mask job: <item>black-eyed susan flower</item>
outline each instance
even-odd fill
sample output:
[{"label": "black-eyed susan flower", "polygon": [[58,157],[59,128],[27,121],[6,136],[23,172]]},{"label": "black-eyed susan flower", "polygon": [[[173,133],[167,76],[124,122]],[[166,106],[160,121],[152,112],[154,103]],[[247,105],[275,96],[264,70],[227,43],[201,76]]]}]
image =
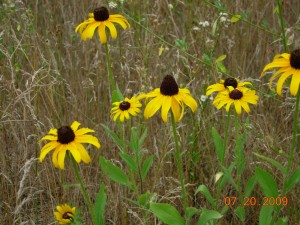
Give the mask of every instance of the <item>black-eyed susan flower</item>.
[{"label": "black-eyed susan flower", "polygon": [[125,119],[130,119],[130,115],[133,116],[137,116],[138,112],[139,114],[141,110],[140,109],[142,106],[141,102],[139,100],[143,98],[145,98],[145,94],[140,94],[140,95],[132,97],[131,99],[127,98],[126,97],[123,101],[115,102],[113,103],[113,107],[111,110],[111,115],[114,121],[116,121],[119,117],[121,122],[124,122]]},{"label": "black-eyed susan flower", "polygon": [[40,163],[50,151],[54,150],[54,153],[52,155],[52,161],[55,167],[62,169],[64,169],[64,161],[67,149],[68,149],[78,164],[81,160],[85,163],[90,163],[91,159],[88,153],[82,143],[88,143],[100,148],[100,144],[97,138],[86,133],[94,132],[95,131],[88,128],[84,128],[78,129],[81,123],[74,121],[71,126],[63,126],[58,129],[50,129],[47,135],[43,137],[40,141],[45,140],[51,141],[45,145],[41,150],[40,157],[39,156]]},{"label": "black-eyed susan flower", "polygon": [[300,79],[300,49],[296,49],[298,50],[294,50],[291,54],[285,53],[278,55],[274,57],[273,61],[265,66],[261,75],[262,76],[264,75],[266,71],[271,69],[278,68],[277,72],[274,73],[270,79],[269,83],[271,88],[272,82],[273,84],[274,79],[280,76],[278,80],[276,90],[277,92],[281,97],[282,93],[282,87],[287,78],[291,77],[290,88],[290,92],[293,96],[297,95],[299,89]]},{"label": "black-eyed susan flower", "polygon": [[71,208],[68,204],[61,204],[63,205],[58,205],[56,208],[57,211],[53,213],[56,219],[59,223],[64,225],[66,224],[70,224],[72,221],[75,214],[76,209],[75,207]]},{"label": "black-eyed susan flower", "polygon": [[198,105],[194,98],[190,95],[190,91],[185,88],[179,88],[175,80],[171,75],[167,75],[161,84],[160,88],[157,88],[146,95],[146,98],[154,98],[149,102],[148,102],[144,112],[144,115],[147,119],[151,117],[161,108],[161,115],[164,122],[168,122],[168,113],[171,108],[175,121],[179,121],[182,119],[184,111],[184,105],[189,106],[194,113]]},{"label": "black-eyed susan flower", "polygon": [[248,104],[257,104],[258,98],[255,91],[244,87],[236,88],[231,87],[233,86],[229,86],[227,91],[221,92],[219,92],[213,102],[213,106],[214,104],[218,110],[219,109],[226,105],[226,111],[228,112],[230,108],[230,107],[233,103],[235,108],[237,114],[241,114],[242,110],[242,107],[247,113],[251,112]]},{"label": "black-eyed susan flower", "polygon": [[86,41],[87,37],[90,40],[93,36],[96,28],[98,28],[98,33],[100,40],[101,43],[104,44],[107,42],[106,27],[107,27],[110,32],[112,38],[115,39],[117,36],[117,32],[116,28],[114,24],[115,23],[119,24],[124,30],[130,27],[130,25],[125,17],[119,14],[110,15],[108,9],[105,7],[99,7],[94,10],[94,12],[89,14],[89,19],[88,19],[81,23],[76,27],[75,32],[79,32],[81,35],[82,40]]},{"label": "black-eyed susan flower", "polygon": [[206,94],[206,96],[208,96],[212,94],[214,92],[219,92],[226,91],[227,89],[227,87],[232,86],[233,88],[237,88],[244,87],[246,85],[253,85],[249,82],[241,82],[238,80],[234,78],[228,78],[224,80],[222,78],[219,83],[214,84],[207,87]]}]

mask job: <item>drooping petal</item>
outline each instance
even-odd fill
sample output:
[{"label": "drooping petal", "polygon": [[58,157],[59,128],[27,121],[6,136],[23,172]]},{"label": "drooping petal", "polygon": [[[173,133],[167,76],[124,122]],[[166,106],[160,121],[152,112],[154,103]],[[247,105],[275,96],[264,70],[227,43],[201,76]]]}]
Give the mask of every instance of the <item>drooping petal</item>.
[{"label": "drooping petal", "polygon": [[107,38],[105,30],[105,26],[104,23],[101,23],[98,27],[98,33],[100,40],[101,43],[104,44],[107,42]]},{"label": "drooping petal", "polygon": [[293,69],[292,74],[293,72],[293,74],[290,85],[290,93],[294,96],[296,96],[298,92],[299,88],[300,78],[300,70]]},{"label": "drooping petal", "polygon": [[280,76],[279,80],[278,78],[277,86],[276,90],[278,94],[278,95],[282,96],[282,87],[284,82],[288,77],[292,75],[290,70],[289,70],[285,72]]},{"label": "drooping petal", "polygon": [[289,60],[283,58],[281,59],[277,59],[270,63],[265,66],[262,73],[261,74],[262,77],[266,71],[274,68],[283,67],[288,67],[290,64]]},{"label": "drooping petal", "polygon": [[175,98],[172,98],[171,107],[175,120],[176,121],[180,121],[181,115],[181,108],[178,102]]},{"label": "drooping petal", "polygon": [[117,31],[113,23],[108,21],[106,21],[104,22],[107,27],[109,28],[110,32],[112,38],[115,39],[117,38]]},{"label": "drooping petal", "polygon": [[100,22],[94,22],[96,23],[92,23],[88,25],[82,33],[81,36],[82,40],[86,41],[87,37],[88,39],[92,39],[93,36],[96,28],[100,25]]},{"label": "drooping petal", "polygon": [[[183,94],[182,99],[182,100],[184,103],[185,104],[194,112],[197,109],[198,105],[194,98],[191,95],[187,94]],[[180,93],[182,89],[179,89],[179,95],[182,94]]]},{"label": "drooping petal", "polygon": [[66,148],[63,148],[62,150],[58,152],[57,159],[58,161],[58,165],[60,169],[64,170],[64,163],[66,152]]},{"label": "drooping petal", "polygon": [[288,67],[284,67],[282,68],[281,68],[276,72],[273,74],[269,81],[269,87],[270,89],[273,82],[274,79],[281,74],[286,71],[290,69]]},{"label": "drooping petal", "polygon": [[170,109],[171,105],[172,97],[168,96],[164,96],[162,99],[162,106],[161,115],[164,122],[167,122],[168,120],[168,112]]},{"label": "drooping petal", "polygon": [[75,142],[76,146],[77,146],[77,150],[78,150],[81,156],[82,161],[85,163],[89,163],[91,160],[91,159],[88,153],[82,144]]},{"label": "drooping petal", "polygon": [[159,110],[162,105],[162,101],[163,97],[162,95],[159,96],[151,100],[147,105],[144,111],[144,117],[147,119],[151,117]]},{"label": "drooping petal", "polygon": [[39,156],[39,161],[42,162],[42,161],[49,152],[57,147],[60,144],[57,142],[50,142],[46,144],[41,150],[40,157]]},{"label": "drooping petal", "polygon": [[97,138],[91,135],[83,135],[75,137],[75,142],[82,143],[88,143],[93,145],[98,148],[100,148],[100,144]]},{"label": "drooping petal", "polygon": [[77,163],[80,163],[81,161],[81,157],[80,153],[77,148],[77,146],[74,142],[70,142],[72,143],[69,143],[67,148],[70,152],[74,158]]},{"label": "drooping petal", "polygon": [[250,109],[248,103],[244,101],[242,101],[240,102],[243,109],[248,113],[250,112]]},{"label": "drooping petal", "polygon": [[227,104],[226,107],[226,108],[227,113],[230,109],[231,104],[234,102],[232,99],[230,99]]},{"label": "drooping petal", "polygon": [[234,104],[237,114],[241,114],[241,107],[240,100],[236,100],[235,99]]},{"label": "drooping petal", "polygon": [[212,94],[213,92],[217,92],[221,91],[226,90],[223,84],[217,83],[218,84],[214,84],[207,87],[206,92],[206,96],[208,96]]}]

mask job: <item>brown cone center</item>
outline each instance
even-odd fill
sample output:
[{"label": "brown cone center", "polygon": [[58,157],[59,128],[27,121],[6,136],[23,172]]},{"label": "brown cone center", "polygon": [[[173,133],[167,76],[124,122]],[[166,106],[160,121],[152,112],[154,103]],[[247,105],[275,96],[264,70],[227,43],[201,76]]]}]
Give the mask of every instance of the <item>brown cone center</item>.
[{"label": "brown cone center", "polygon": [[60,142],[62,144],[67,144],[73,141],[74,141],[75,137],[75,134],[71,127],[67,126],[62,126],[62,127],[58,129],[58,142]]},{"label": "brown cone center", "polygon": [[172,75],[166,75],[162,83],[161,84],[160,88],[160,92],[162,95],[171,96],[178,94],[179,90],[178,86],[175,80]]},{"label": "brown cone center", "polygon": [[294,50],[291,54],[290,59],[290,64],[292,68],[296,69],[300,69],[300,49],[296,49],[298,50]]},{"label": "brown cone center", "polygon": [[106,21],[109,17],[109,12],[107,8],[105,7],[98,7],[100,8],[96,8],[93,13],[94,15],[94,19],[97,21]]},{"label": "brown cone center", "polygon": [[237,89],[232,90],[229,94],[229,97],[234,100],[238,100],[242,98],[243,97],[243,93]]}]

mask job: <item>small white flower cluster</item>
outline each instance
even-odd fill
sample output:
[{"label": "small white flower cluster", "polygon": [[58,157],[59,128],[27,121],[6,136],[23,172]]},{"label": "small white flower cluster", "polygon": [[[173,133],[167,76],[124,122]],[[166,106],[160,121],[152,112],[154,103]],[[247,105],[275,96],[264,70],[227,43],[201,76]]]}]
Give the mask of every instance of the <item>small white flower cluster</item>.
[{"label": "small white flower cluster", "polygon": [[210,23],[207,21],[203,21],[199,22],[199,25],[205,28],[206,27],[210,26]]},{"label": "small white flower cluster", "polygon": [[119,6],[118,5],[116,2],[112,1],[111,2],[110,1],[108,5],[109,7],[109,8],[113,9]]},{"label": "small white flower cluster", "polygon": [[220,15],[220,22],[223,23],[224,26],[227,27],[228,27],[228,26],[230,23],[230,19],[228,18],[228,14],[223,12],[220,12],[219,17]]},{"label": "small white flower cluster", "polygon": [[203,102],[207,101],[208,98],[211,102],[213,99],[214,99],[212,95],[209,97],[205,95],[201,95],[200,98],[201,101]]}]

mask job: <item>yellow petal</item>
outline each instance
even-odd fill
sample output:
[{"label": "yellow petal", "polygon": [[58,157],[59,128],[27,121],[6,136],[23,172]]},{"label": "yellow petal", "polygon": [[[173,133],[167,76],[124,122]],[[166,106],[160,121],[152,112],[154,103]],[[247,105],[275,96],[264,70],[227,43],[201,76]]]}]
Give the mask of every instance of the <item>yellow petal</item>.
[{"label": "yellow petal", "polygon": [[94,130],[87,128],[82,128],[78,130],[75,132],[76,137],[77,135],[81,135],[91,132],[96,132]]},{"label": "yellow petal", "polygon": [[81,33],[82,40],[86,41],[87,37],[88,39],[92,39],[93,36],[96,28],[102,23],[98,22],[94,22],[96,23],[92,23],[88,25],[82,33],[82,35]]},{"label": "yellow petal", "polygon": [[77,149],[77,145],[73,142],[70,142],[72,143],[69,143],[67,148],[70,152],[74,158],[77,163],[80,163],[81,161],[81,157],[80,153]]},{"label": "yellow petal", "polygon": [[[198,105],[194,98],[190,95],[188,94],[184,94],[182,98],[182,99],[184,103],[185,104],[189,107],[190,107],[193,112],[197,109]],[[179,93],[180,95],[180,90]]]},{"label": "yellow petal", "polygon": [[44,137],[40,139],[40,141],[43,140],[57,141],[58,139],[58,137],[56,136],[51,135],[48,135],[44,136]]},{"label": "yellow petal", "polygon": [[239,100],[235,100],[234,103],[234,104],[237,114],[241,114],[241,105]]},{"label": "yellow petal", "polygon": [[282,68],[281,67],[278,71],[273,74],[269,81],[269,87],[271,90],[271,86],[274,79],[278,76],[284,72],[288,70],[290,70],[290,68],[286,67]]},{"label": "yellow petal", "polygon": [[59,151],[57,156],[58,164],[59,168],[63,170],[64,170],[64,163],[66,152],[66,148],[62,149],[64,150]]},{"label": "yellow petal", "polygon": [[293,74],[290,85],[290,93],[294,96],[296,96],[298,92],[299,88],[300,78],[300,70],[296,70],[294,68],[292,72]]},{"label": "yellow petal", "polygon": [[76,146],[77,146],[77,150],[78,150],[81,156],[82,161],[85,163],[89,163],[91,160],[91,159],[88,153],[82,144],[75,142]]},{"label": "yellow petal", "polygon": [[117,38],[117,31],[113,23],[109,22],[110,21],[106,21],[104,22],[107,27],[109,28],[110,32],[112,38],[115,39]]},{"label": "yellow petal", "polygon": [[181,108],[179,104],[175,98],[172,98],[171,107],[173,115],[174,115],[175,121],[180,121],[181,115]]},{"label": "yellow petal", "polygon": [[274,60],[274,61],[270,63],[265,66],[262,73],[261,74],[262,77],[265,72],[266,71],[274,68],[281,67],[288,67],[290,64],[289,60],[283,59],[278,59]]},{"label": "yellow petal", "polygon": [[212,94],[214,92],[224,91],[225,89],[224,85],[222,84],[216,83],[218,84],[214,84],[207,87],[206,92],[206,96],[208,96]]},{"label": "yellow petal", "polygon": [[105,25],[102,23],[101,23],[98,28],[98,33],[100,40],[101,43],[104,44],[107,42],[107,38],[105,30]]},{"label": "yellow petal", "polygon": [[250,110],[249,106],[247,102],[241,101],[241,105],[244,110],[248,113],[250,112]]},{"label": "yellow petal", "polygon": [[162,100],[162,106],[161,115],[164,122],[167,122],[168,120],[168,112],[170,109],[171,105],[172,97],[168,96],[164,96]]},{"label": "yellow petal", "polygon": [[39,156],[39,161],[42,162],[42,161],[49,152],[57,147],[60,144],[57,142],[50,142],[46,144],[41,150],[40,157]]},{"label": "yellow petal", "polygon": [[147,105],[144,111],[144,117],[147,119],[151,117],[159,110],[162,105],[162,101],[163,97],[162,95],[159,96],[151,100]]},{"label": "yellow petal", "polygon": [[75,132],[76,132],[78,128],[80,125],[81,124],[77,121],[74,121],[71,126],[71,129]]},{"label": "yellow petal", "polygon": [[98,148],[100,148],[100,144],[97,138],[91,135],[83,135],[75,137],[75,142],[84,143],[88,143],[93,145]]},{"label": "yellow petal", "polygon": [[227,113],[230,109],[231,104],[234,102],[232,99],[230,99],[227,104],[226,107],[226,108]]},{"label": "yellow petal", "polygon": [[278,80],[277,85],[276,92],[277,90],[278,95],[282,96],[282,87],[284,82],[288,77],[292,75],[290,70],[285,72],[284,72]]}]

